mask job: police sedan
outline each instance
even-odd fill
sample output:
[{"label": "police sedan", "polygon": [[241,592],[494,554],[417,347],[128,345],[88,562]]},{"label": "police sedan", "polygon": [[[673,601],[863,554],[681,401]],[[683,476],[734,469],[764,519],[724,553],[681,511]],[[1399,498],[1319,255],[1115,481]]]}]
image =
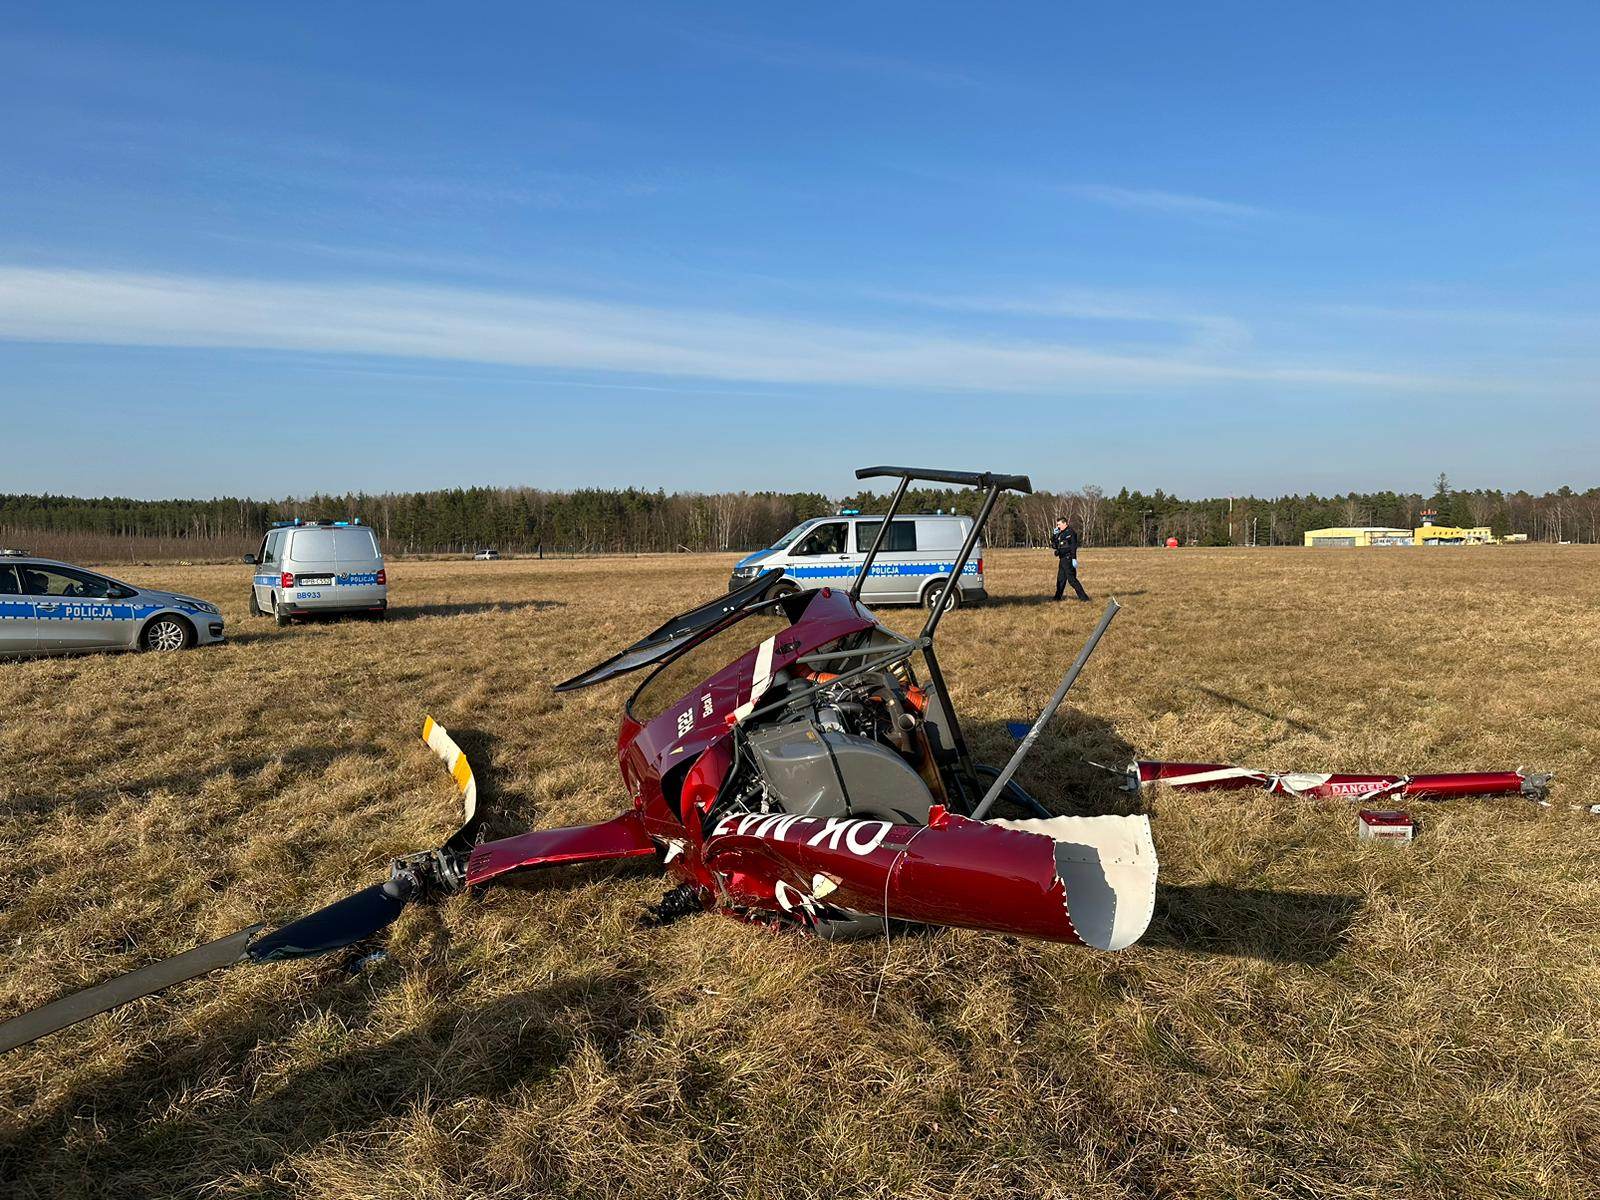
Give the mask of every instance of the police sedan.
[{"label": "police sedan", "polygon": [[171,651],[223,640],[223,620],[217,607],[204,600],[132,585],[76,566],[12,551],[0,551],[0,658],[122,649]]}]

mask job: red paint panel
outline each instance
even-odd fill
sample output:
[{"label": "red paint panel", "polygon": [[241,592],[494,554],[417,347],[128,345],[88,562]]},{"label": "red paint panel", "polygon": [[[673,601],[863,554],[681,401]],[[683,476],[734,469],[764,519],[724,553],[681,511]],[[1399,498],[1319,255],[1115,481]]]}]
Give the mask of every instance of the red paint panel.
[{"label": "red paint panel", "polygon": [[[724,881],[726,903],[732,907],[783,910],[777,891],[798,897],[821,891],[821,903],[857,912],[922,923],[996,931],[1082,944],[1068,917],[1064,887],[1055,869],[1055,843],[1047,837],[951,816],[928,828],[871,821],[755,816],[732,817],[720,822],[705,845],[705,864]],[[818,879],[826,880],[832,889],[818,889]]]},{"label": "red paint panel", "polygon": [[637,812],[630,811],[606,822],[592,825],[532,831],[474,847],[469,858],[466,883],[470,886],[482,884],[508,872],[523,869],[646,856],[657,853],[656,845],[646,832]]},{"label": "red paint panel", "polygon": [[1401,795],[1445,798],[1519,793],[1522,789],[1524,779],[1518,772],[1488,772],[1420,775],[1412,775]]}]

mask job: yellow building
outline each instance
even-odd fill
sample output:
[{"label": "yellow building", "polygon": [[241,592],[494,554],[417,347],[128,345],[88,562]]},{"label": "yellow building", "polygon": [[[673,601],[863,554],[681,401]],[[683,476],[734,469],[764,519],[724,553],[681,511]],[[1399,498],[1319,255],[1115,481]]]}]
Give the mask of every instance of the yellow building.
[{"label": "yellow building", "polygon": [[1334,547],[1489,544],[1495,540],[1490,527],[1463,528],[1437,525],[1425,525],[1411,529],[1402,529],[1382,527],[1334,527],[1307,531],[1303,539],[1306,546]]},{"label": "yellow building", "polygon": [[1410,545],[1415,544],[1413,530],[1366,526],[1362,527],[1334,527],[1307,531],[1304,537],[1304,544],[1309,547]]},{"label": "yellow building", "polygon": [[1425,525],[1414,529],[1415,544],[1420,545],[1443,544],[1488,544],[1495,540],[1490,527],[1478,527],[1466,528],[1435,525]]}]

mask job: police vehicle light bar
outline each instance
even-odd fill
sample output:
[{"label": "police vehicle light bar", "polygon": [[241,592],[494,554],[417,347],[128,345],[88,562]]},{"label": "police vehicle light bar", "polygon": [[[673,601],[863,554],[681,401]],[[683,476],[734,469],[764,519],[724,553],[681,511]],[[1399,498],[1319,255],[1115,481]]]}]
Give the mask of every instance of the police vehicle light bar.
[{"label": "police vehicle light bar", "polygon": [[0,557],[22,557],[27,556],[27,552],[23,550],[10,548],[0,548]]}]

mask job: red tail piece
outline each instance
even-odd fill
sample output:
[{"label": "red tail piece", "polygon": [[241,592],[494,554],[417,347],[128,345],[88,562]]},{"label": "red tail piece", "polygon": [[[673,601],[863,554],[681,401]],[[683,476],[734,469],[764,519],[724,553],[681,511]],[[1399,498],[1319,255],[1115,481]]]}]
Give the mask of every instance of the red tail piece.
[{"label": "red tail piece", "polygon": [[718,822],[705,843],[705,864],[727,880],[726,906],[827,920],[830,912],[995,931],[1109,949],[1127,947],[1142,934],[1152,916],[1157,861],[1146,817],[1111,816],[1021,821],[974,821],[935,810],[928,826],[896,825],[887,821],[758,814],[731,815]]}]

